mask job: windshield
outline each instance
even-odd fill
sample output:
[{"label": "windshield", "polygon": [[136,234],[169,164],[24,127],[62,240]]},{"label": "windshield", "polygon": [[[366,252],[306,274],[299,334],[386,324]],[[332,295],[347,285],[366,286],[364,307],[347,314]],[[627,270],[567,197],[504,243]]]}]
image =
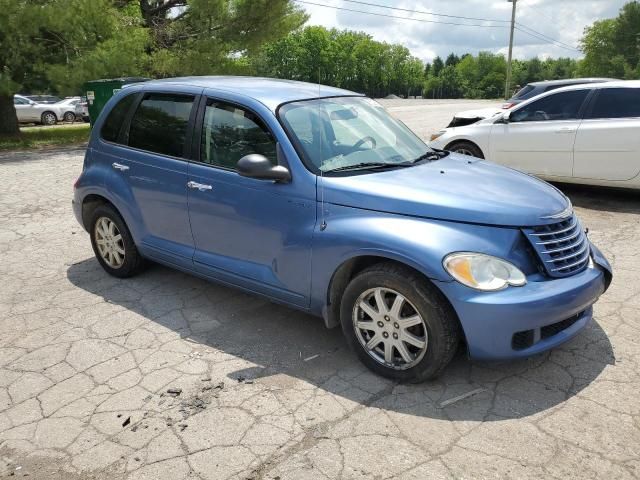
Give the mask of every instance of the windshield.
[{"label": "windshield", "polygon": [[392,117],[375,101],[362,97],[337,97],[295,102],[284,105],[279,112],[280,119],[303,153],[305,163],[314,173],[348,170],[352,167],[383,166],[406,165],[414,162],[432,151],[429,147],[404,125]]}]

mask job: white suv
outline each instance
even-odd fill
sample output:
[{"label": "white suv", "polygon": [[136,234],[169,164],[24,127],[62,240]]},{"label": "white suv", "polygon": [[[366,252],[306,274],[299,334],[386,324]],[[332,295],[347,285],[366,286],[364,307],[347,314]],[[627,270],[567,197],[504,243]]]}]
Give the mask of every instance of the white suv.
[{"label": "white suv", "polygon": [[640,81],[618,81],[605,83],[570,86],[548,92],[528,100],[508,111],[467,126],[448,128],[433,136],[429,146],[488,159],[554,181],[634,188],[640,188]]},{"label": "white suv", "polygon": [[19,123],[41,123],[47,125],[52,125],[63,119],[64,115],[64,108],[55,104],[50,104],[38,103],[22,95],[14,95],[14,107],[16,111],[17,118]]}]

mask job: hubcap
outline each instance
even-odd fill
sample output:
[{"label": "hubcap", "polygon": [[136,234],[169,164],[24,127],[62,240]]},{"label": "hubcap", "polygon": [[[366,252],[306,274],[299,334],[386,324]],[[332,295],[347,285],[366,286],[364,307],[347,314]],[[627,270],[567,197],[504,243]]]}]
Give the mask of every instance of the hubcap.
[{"label": "hubcap", "polygon": [[425,322],[415,306],[399,293],[390,289],[378,287],[367,290],[360,295],[355,304],[353,311],[353,323],[356,336],[367,353],[376,361],[390,368],[401,370],[411,368],[422,360],[427,350],[428,336]]},{"label": "hubcap", "polygon": [[470,156],[474,156],[474,154],[470,151],[464,148],[459,148],[455,150],[455,152],[461,154]]},{"label": "hubcap", "polygon": [[100,217],[95,224],[95,239],[98,250],[101,257],[110,267],[115,269],[119,268],[123,265],[125,257],[125,249],[121,233],[114,222],[110,219],[106,217]]},{"label": "hubcap", "polygon": [[55,119],[54,115],[49,113],[50,114],[45,114],[45,123],[50,124],[55,123]]}]

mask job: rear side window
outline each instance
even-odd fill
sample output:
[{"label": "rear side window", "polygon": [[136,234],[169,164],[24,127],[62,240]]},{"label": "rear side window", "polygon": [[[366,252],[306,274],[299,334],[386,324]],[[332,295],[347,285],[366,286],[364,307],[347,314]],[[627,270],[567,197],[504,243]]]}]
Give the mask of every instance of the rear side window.
[{"label": "rear side window", "polygon": [[510,117],[511,121],[516,122],[543,121],[552,121],[577,119],[582,105],[589,91],[585,89],[556,93],[534,101],[523,107],[513,111]]},{"label": "rear side window", "polygon": [[640,117],[640,89],[634,88],[606,88],[600,90],[588,118],[594,119],[603,118],[619,118]]},{"label": "rear side window", "polygon": [[183,156],[187,127],[195,96],[187,95],[150,93],[145,95],[132,118],[129,132],[128,145],[132,147],[160,154],[177,157]]},{"label": "rear side window", "polygon": [[130,108],[132,105],[136,95],[132,94],[121,99],[112,109],[109,113],[101,129],[101,135],[104,140],[112,142],[117,142],[120,129]]}]

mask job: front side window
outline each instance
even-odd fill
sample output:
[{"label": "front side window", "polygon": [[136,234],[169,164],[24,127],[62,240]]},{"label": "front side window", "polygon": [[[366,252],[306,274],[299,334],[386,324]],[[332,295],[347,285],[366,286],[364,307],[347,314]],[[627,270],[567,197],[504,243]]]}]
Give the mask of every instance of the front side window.
[{"label": "front side window", "polygon": [[404,125],[392,117],[375,101],[362,97],[337,97],[302,101],[285,104],[279,111],[280,119],[296,144],[302,149],[307,167],[316,173],[348,168],[366,164],[401,166],[415,161],[432,150]]},{"label": "front side window", "polygon": [[109,113],[101,129],[101,137],[105,140],[111,142],[117,142],[119,133],[126,116],[134,101],[136,95],[132,94],[121,99],[112,109]]},{"label": "front side window", "polygon": [[626,118],[640,117],[640,89],[636,88],[606,88],[600,90],[588,118],[595,119]]},{"label": "front side window", "polygon": [[128,140],[128,146],[151,152],[170,156],[179,157],[183,156],[188,123],[194,101],[194,96],[190,95],[153,93],[149,93],[144,96],[131,121]]},{"label": "front side window", "polygon": [[277,165],[276,150],[276,142],[271,133],[260,118],[252,112],[234,105],[210,99],[206,105],[201,140],[200,162],[230,169],[235,169],[238,161],[243,157],[250,154],[261,154],[270,160],[273,165]]},{"label": "front side window", "polygon": [[550,95],[526,105],[512,112],[510,116],[510,121],[515,122],[548,121],[569,120],[578,119],[580,109],[589,91],[590,90],[571,90],[573,91],[562,92]]},{"label": "front side window", "polygon": [[26,100],[21,98],[15,97],[14,98],[14,105],[26,105],[30,103]]}]

